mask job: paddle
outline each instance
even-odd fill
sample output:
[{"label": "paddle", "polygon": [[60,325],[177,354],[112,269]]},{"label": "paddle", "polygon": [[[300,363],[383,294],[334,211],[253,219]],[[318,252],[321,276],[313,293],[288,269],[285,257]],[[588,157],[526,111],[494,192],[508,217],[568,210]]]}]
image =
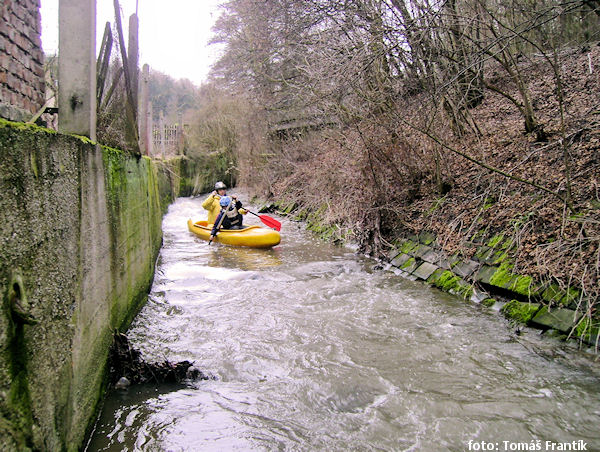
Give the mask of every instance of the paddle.
[{"label": "paddle", "polygon": [[256,216],[266,225],[278,231],[282,230],[281,229],[281,223],[273,218],[266,215],[259,215],[255,213],[248,210],[246,211]]},{"label": "paddle", "polygon": [[223,221],[230,206],[233,201],[233,198],[230,198],[230,202],[229,203],[222,213],[221,218],[217,226],[217,227],[214,237],[212,234],[209,240],[208,245],[210,245],[215,237],[216,237],[216,235],[219,231]]}]

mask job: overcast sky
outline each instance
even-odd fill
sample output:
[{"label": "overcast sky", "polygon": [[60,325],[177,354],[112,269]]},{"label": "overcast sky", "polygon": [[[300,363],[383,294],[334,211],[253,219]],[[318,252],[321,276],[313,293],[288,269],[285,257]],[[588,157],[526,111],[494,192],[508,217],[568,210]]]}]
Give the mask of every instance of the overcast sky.
[{"label": "overcast sky", "polygon": [[[199,85],[206,77],[210,66],[216,59],[218,52],[218,46],[208,46],[207,43],[211,36],[211,28],[219,14],[218,4],[224,0],[138,0],[140,51],[140,66],[145,63],[157,70],[170,75],[175,78],[187,78]],[[56,53],[58,46],[58,0],[41,0],[42,28],[42,45],[45,53]],[[97,52],[99,48],[106,21],[114,22],[113,0],[97,0]],[[122,18],[125,34],[130,15],[136,12],[136,0],[119,0],[123,13]]]}]

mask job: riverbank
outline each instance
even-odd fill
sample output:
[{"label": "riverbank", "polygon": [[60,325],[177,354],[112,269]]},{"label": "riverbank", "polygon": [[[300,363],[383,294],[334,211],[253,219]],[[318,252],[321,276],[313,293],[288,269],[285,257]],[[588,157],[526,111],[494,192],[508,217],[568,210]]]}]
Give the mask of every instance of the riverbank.
[{"label": "riverbank", "polygon": [[[435,282],[441,287],[461,292],[469,299],[473,290],[488,292],[490,297],[526,303],[527,307],[513,303],[506,311],[531,324],[538,313],[537,326],[559,329],[566,336],[579,337],[584,344],[597,344],[600,322],[597,308],[600,286],[600,186],[596,175],[600,173],[599,147],[600,133],[597,101],[600,91],[597,75],[588,64],[600,58],[600,47],[562,50],[562,99],[547,93],[558,82],[544,59],[533,56],[520,64],[540,127],[540,133],[524,133],[522,115],[507,96],[487,90],[481,103],[468,109],[469,131],[456,133],[440,111],[425,111],[426,99],[418,92],[399,100],[394,111],[336,128],[307,133],[298,140],[279,140],[268,163],[258,163],[264,181],[247,180],[253,191],[276,202],[280,212],[307,222],[307,227],[328,240],[357,242],[362,253],[401,264],[399,269],[412,275],[425,261],[442,269],[443,280]],[[491,66],[495,86],[514,98],[520,95],[510,78]],[[540,318],[548,309],[551,324]]]},{"label": "riverbank", "polygon": [[[474,241],[470,243],[472,250],[466,256],[461,253],[447,254],[434,233],[425,230],[418,235],[411,235],[394,243],[388,253],[373,257],[383,262],[383,267],[407,279],[421,281],[464,300],[497,311],[513,322],[518,332],[521,324],[542,330],[543,334],[564,340],[578,341],[580,347],[587,347],[589,352],[598,352],[599,323],[595,316],[591,322],[584,312],[592,312],[593,301],[584,297],[581,291],[573,287],[563,291],[556,283],[547,284],[534,280],[531,276],[518,274],[509,253],[512,246],[509,239],[500,234],[487,241]],[[347,244],[348,236],[340,236],[340,226],[327,224],[321,219],[318,212],[308,212],[296,213],[297,203],[261,201],[255,197],[254,202],[261,203],[260,212],[276,212],[297,222],[304,222],[306,228],[321,239],[343,245]],[[360,251],[360,245],[355,245]]]}]

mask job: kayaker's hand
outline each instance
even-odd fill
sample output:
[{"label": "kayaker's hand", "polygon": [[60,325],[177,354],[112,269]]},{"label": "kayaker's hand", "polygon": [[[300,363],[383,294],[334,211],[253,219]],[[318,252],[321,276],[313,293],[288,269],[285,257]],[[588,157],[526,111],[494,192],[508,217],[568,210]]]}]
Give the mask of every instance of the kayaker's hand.
[{"label": "kayaker's hand", "polygon": [[217,194],[216,190],[213,190],[213,192],[211,194],[212,197],[216,196]]}]

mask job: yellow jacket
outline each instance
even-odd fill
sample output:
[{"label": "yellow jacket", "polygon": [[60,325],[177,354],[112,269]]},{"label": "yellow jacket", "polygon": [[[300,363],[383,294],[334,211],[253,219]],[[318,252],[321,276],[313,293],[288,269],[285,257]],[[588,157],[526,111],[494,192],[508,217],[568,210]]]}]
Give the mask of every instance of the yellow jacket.
[{"label": "yellow jacket", "polygon": [[[203,201],[202,206],[203,208],[208,211],[208,215],[207,222],[213,225],[221,209],[219,202],[221,197],[217,194],[211,194]],[[244,215],[248,212],[243,208],[239,208],[238,212]]]},{"label": "yellow jacket", "polygon": [[211,194],[203,201],[202,206],[203,208],[208,211],[208,218],[207,220],[209,224],[214,224],[215,221],[221,209],[221,207],[219,203],[220,197],[218,194]]}]

